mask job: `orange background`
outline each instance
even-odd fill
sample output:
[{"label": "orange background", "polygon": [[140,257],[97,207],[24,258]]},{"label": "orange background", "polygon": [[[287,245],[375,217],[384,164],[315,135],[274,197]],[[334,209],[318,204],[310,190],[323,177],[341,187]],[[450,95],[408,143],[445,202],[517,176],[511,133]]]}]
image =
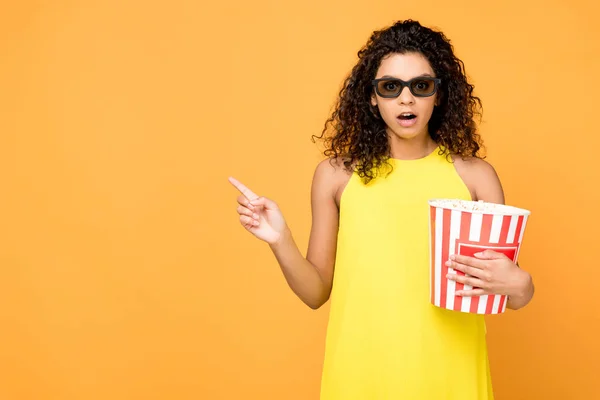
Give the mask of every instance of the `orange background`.
[{"label": "orange background", "polygon": [[250,236],[238,225],[234,190],[226,180],[231,174],[280,204],[302,250],[306,248],[310,224],[309,189],[313,171],[321,156],[309,136],[319,133],[341,83],[371,31],[408,17],[442,29],[452,40],[484,104],[483,134],[489,157],[503,180],[508,203],[533,210],[520,261],[534,275],[538,293],[528,308],[488,319],[490,357],[497,399],[596,399],[597,360],[600,356],[597,243],[599,191],[597,101],[600,88],[600,16],[593,1],[442,1],[340,1],[216,1],[35,1],[3,2],[0,8],[0,222],[0,399],[17,399],[316,399],[318,395],[328,305],[315,312],[300,303],[288,288],[268,247]]}]

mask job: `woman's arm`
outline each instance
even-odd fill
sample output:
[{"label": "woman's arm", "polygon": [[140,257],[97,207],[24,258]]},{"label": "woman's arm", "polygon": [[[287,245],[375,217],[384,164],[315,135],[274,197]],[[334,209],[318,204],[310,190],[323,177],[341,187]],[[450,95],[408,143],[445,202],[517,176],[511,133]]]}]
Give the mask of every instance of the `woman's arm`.
[{"label": "woman's arm", "polygon": [[301,253],[276,203],[270,199],[259,197],[236,180],[231,181],[243,194],[237,199],[240,204],[238,211],[243,226],[260,239],[268,243],[277,260],[289,287],[303,302],[313,309],[319,309],[329,298],[332,286],[336,250],[339,213],[335,198],[338,188],[348,176],[337,164],[331,165],[328,159],[319,163],[314,173],[311,191],[312,217],[312,225],[306,259]]},{"label": "woman's arm", "polygon": [[[530,302],[534,294],[534,285],[531,275],[503,254],[489,250],[476,254],[474,258],[457,255],[453,256],[448,265],[473,277],[466,277],[456,274],[450,274],[448,278],[480,289],[457,292],[457,295],[468,296],[476,296],[484,294],[504,294],[508,296],[507,308],[516,310],[525,306]],[[493,167],[483,159],[473,158],[467,161],[459,161],[457,168],[463,176],[467,176],[466,181],[471,184],[471,191],[474,195],[474,200],[501,204],[505,204],[504,192],[499,178]]]},{"label": "woman's arm", "polygon": [[329,298],[332,289],[339,222],[339,212],[335,197],[339,189],[346,184],[350,176],[343,168],[342,164],[336,161],[332,163],[327,159],[318,164],[313,177],[311,192],[312,223],[306,259],[302,257],[291,236],[291,232],[287,230],[281,242],[271,246],[275,255],[281,266],[290,288],[309,306],[314,309],[321,307]]}]

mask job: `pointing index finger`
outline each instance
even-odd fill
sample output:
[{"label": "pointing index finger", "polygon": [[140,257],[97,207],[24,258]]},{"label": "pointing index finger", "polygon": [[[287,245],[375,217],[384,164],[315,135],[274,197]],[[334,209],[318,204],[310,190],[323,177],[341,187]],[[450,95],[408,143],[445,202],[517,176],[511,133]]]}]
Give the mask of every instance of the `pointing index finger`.
[{"label": "pointing index finger", "polygon": [[231,184],[235,187],[250,201],[256,200],[259,196],[257,195],[248,188],[243,184],[236,179],[232,177],[228,177]]}]

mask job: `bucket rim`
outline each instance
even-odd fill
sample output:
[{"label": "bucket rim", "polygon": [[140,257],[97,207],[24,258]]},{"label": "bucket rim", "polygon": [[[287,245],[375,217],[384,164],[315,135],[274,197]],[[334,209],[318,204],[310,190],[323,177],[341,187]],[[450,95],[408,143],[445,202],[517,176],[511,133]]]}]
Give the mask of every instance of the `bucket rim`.
[{"label": "bucket rim", "polygon": [[517,216],[528,216],[532,213],[530,210],[508,205],[482,201],[482,200],[477,201],[469,200],[446,198],[436,198],[428,200],[428,203],[431,207],[445,209],[453,210],[478,214]]}]

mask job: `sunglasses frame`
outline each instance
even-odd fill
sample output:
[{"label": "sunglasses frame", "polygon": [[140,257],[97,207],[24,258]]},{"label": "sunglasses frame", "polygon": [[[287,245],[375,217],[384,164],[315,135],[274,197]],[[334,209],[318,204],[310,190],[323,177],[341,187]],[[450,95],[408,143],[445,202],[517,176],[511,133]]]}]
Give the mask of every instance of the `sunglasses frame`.
[{"label": "sunglasses frame", "polygon": [[[402,92],[405,87],[408,87],[412,95],[416,97],[430,97],[437,92],[440,84],[443,81],[439,78],[427,77],[416,77],[408,81],[404,81],[400,79],[396,78],[383,78],[375,79],[372,81],[375,91],[380,97],[385,98],[397,98]],[[419,94],[414,93],[411,84],[418,80],[432,80],[434,83],[434,88],[432,93],[427,95]],[[396,95],[382,95],[379,91],[378,87],[378,83],[383,81],[398,82],[402,86]]]}]

